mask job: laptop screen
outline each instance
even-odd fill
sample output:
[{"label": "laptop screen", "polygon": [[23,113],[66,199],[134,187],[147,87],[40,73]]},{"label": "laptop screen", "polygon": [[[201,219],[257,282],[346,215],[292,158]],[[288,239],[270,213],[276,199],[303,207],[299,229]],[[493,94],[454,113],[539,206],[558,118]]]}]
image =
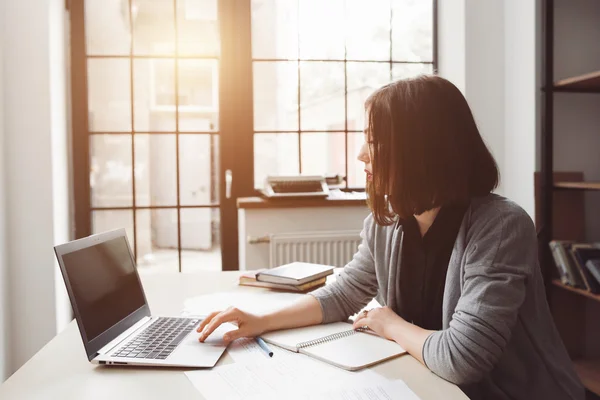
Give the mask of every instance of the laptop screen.
[{"label": "laptop screen", "polygon": [[125,236],[120,236],[109,240],[62,255],[63,265],[71,286],[73,299],[77,305],[83,330],[88,341],[92,340],[138,309],[145,305],[145,297],[140,283],[135,268]]}]

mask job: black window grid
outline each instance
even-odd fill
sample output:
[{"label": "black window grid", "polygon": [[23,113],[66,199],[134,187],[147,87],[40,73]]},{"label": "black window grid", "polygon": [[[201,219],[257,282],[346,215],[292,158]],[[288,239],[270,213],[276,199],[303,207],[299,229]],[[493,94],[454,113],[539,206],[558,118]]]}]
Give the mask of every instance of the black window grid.
[{"label": "black window grid", "polygon": [[[301,142],[303,134],[318,133],[344,133],[345,165],[344,177],[345,179],[345,190],[356,190],[360,191],[365,189],[360,187],[350,187],[348,176],[349,175],[348,166],[350,161],[348,153],[348,133],[360,133],[364,130],[349,129],[348,124],[348,63],[376,63],[389,64],[389,81],[393,81],[393,69],[394,65],[405,65],[409,64],[418,65],[431,65],[433,73],[437,73],[438,58],[437,37],[437,0],[432,0],[432,57],[431,61],[423,61],[395,60],[393,56],[393,8],[390,3],[389,38],[390,43],[389,50],[389,59],[381,60],[349,59],[347,56],[347,36],[344,37],[344,59],[329,59],[301,58],[300,39],[300,24],[298,24],[297,33],[297,50],[298,58],[258,58],[252,57],[252,64],[263,62],[296,62],[298,70],[297,89],[297,95],[298,129],[294,130],[253,130],[254,134],[286,134],[293,133],[297,134],[298,158],[298,169],[299,173],[303,173],[302,164],[302,149]],[[334,130],[330,129],[310,130],[302,130],[301,107],[301,63],[306,63],[309,62],[319,62],[344,63],[344,129]],[[298,7],[297,12],[300,16],[300,3],[298,0]]]},{"label": "black window grid", "polygon": [[[92,212],[113,211],[132,211],[133,243],[133,248],[136,259],[138,246],[136,214],[136,210],[177,210],[177,234],[178,268],[180,273],[182,269],[181,224],[181,209],[211,209],[220,207],[220,203],[191,205],[182,205],[180,196],[181,190],[180,183],[180,135],[210,135],[214,137],[219,136],[219,131],[179,131],[180,118],[179,101],[179,61],[191,59],[198,60],[213,60],[220,61],[220,57],[211,56],[185,55],[178,54],[179,42],[179,29],[177,4],[179,0],[173,0],[174,11],[175,45],[175,54],[134,54],[134,39],[130,40],[129,55],[107,55],[85,54],[85,60],[92,59],[130,59],[130,95],[131,131],[92,131],[86,130],[87,136],[100,135],[131,135],[131,159],[132,163],[131,176],[132,206],[119,207],[92,207],[90,198],[89,215],[91,220]],[[344,59],[326,59],[300,58],[300,41],[298,41],[298,58],[251,58],[251,62],[297,62],[298,68],[298,130],[253,130],[254,133],[271,133],[275,134],[298,133],[298,151],[299,169],[302,173],[302,149],[301,142],[302,134],[319,133],[344,133],[345,149],[345,165],[346,189],[362,189],[349,187],[347,178],[349,161],[348,152],[348,133],[361,133],[363,130],[349,129],[348,124],[348,63],[379,63],[390,64],[390,81],[392,80],[393,66],[399,64],[410,64],[431,65],[435,74],[437,70],[437,0],[433,0],[433,52],[431,61],[402,61],[393,59],[392,15],[393,8],[390,13],[390,53],[389,60],[368,60],[348,59],[346,38],[344,42]],[[301,64],[307,62],[338,62],[344,64],[344,129],[322,129],[316,130],[302,129],[301,122]],[[174,59],[175,131],[139,131],[135,129],[135,112],[134,63],[135,59]],[[175,146],[177,201],[175,205],[144,206],[137,204],[136,194],[135,163],[135,145],[136,135],[175,135]],[[132,16],[129,12],[130,27],[134,26]],[[132,0],[128,0],[129,7],[131,11]],[[298,28],[298,37],[300,32]]]},{"label": "black window grid", "polygon": [[[218,62],[220,58],[215,56],[189,55],[179,55],[179,46],[178,0],[173,0],[174,22],[174,54],[134,54],[134,48],[133,29],[129,49],[129,54],[85,54],[86,59],[129,59],[130,69],[129,73],[130,81],[130,106],[131,130],[123,131],[93,131],[87,130],[88,137],[99,135],[131,135],[131,174],[132,206],[94,207],[90,205],[89,209],[91,218],[94,212],[125,211],[131,211],[132,216],[133,242],[133,250],[135,259],[137,259],[138,249],[137,224],[137,210],[177,210],[177,245],[178,271],[182,273],[182,266],[181,209],[217,209],[221,206],[218,201],[210,204],[186,205],[181,204],[180,149],[180,135],[208,135],[212,138],[219,135],[219,131],[180,131],[179,124],[180,117],[179,102],[179,60],[214,60]],[[135,129],[135,98],[134,61],[141,59],[163,59],[174,60],[174,73],[175,127],[174,131],[139,131]],[[135,145],[136,135],[173,135],[175,139],[176,198],[176,205],[147,206],[137,205],[137,200],[135,172],[136,159],[135,154]],[[129,12],[129,25],[132,30],[133,24],[132,13]],[[132,0],[128,0],[129,11],[132,8]]]}]

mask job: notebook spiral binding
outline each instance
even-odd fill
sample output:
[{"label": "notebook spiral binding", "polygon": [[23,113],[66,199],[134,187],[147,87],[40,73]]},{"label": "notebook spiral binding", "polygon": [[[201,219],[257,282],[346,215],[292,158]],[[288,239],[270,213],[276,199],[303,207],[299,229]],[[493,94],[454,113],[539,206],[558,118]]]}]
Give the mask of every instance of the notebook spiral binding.
[{"label": "notebook spiral binding", "polygon": [[360,328],[347,330],[347,331],[340,332],[333,334],[320,338],[309,341],[299,343],[297,346],[298,349],[305,348],[317,345],[322,344],[335,340],[350,336],[359,332],[365,331],[368,328],[364,328]]}]

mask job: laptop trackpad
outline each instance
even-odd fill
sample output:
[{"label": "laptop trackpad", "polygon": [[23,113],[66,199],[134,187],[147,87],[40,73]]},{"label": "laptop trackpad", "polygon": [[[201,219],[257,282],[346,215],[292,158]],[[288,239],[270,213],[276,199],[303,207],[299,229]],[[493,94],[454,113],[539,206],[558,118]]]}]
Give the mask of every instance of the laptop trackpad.
[{"label": "laptop trackpad", "polygon": [[211,367],[215,365],[227,347],[222,338],[225,333],[238,328],[234,324],[226,323],[217,328],[204,343],[198,341],[200,334],[194,331],[186,337],[184,341],[175,351],[172,356],[173,362],[182,363],[202,367]]}]

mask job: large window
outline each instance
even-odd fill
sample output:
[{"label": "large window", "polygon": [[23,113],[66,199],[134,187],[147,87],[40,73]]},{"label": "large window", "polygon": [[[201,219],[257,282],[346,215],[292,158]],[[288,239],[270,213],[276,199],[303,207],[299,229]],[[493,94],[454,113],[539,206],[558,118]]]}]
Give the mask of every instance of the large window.
[{"label": "large window", "polygon": [[356,162],[355,157],[363,141],[364,101],[375,89],[393,80],[423,73],[431,73],[434,69],[434,2],[425,0],[252,0],[252,52],[254,99],[254,182],[256,187],[261,187],[267,174],[328,174],[346,177],[346,188],[363,188],[365,184],[363,166]]},{"label": "large window", "polygon": [[193,271],[211,269],[238,269],[237,198],[255,195],[267,174],[325,174],[346,177],[346,189],[363,189],[365,181],[362,165],[354,160],[363,140],[364,99],[375,89],[392,80],[435,70],[435,0],[71,0],[71,32],[73,151],[76,237],[125,227],[141,271]]},{"label": "large window", "polygon": [[90,192],[78,197],[76,207],[88,209],[87,227],[77,229],[83,235],[125,227],[141,271],[194,271],[200,269],[221,269],[218,174],[219,154],[219,66],[220,47],[217,0],[80,0],[72,4],[76,30],[83,17],[86,47],[77,47],[76,61],[84,62],[86,87],[74,87],[76,100],[87,103],[87,115],[83,124],[75,127],[76,160],[81,160],[81,165],[76,165],[76,174],[89,167],[89,176],[84,177]]}]

